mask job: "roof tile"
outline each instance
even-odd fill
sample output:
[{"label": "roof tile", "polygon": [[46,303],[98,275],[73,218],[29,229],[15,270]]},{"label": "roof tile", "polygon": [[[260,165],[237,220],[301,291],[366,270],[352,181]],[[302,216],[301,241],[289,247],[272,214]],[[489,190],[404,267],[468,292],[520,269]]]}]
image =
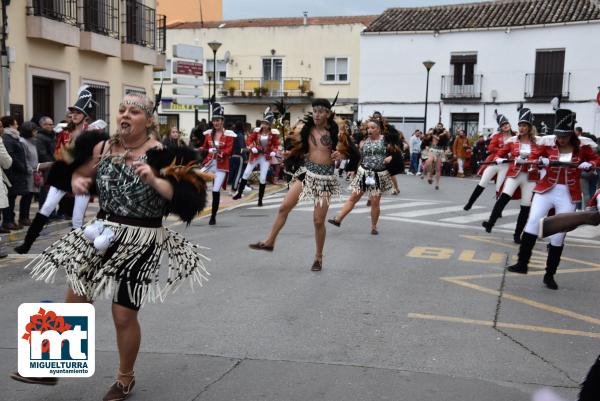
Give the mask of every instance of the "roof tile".
[{"label": "roof tile", "polygon": [[[291,18],[262,18],[218,21],[214,22],[203,22],[198,21],[190,22],[178,22],[168,25],[167,28],[172,29],[191,29],[226,28],[264,27],[300,26],[304,25],[304,21],[303,17],[295,17]],[[367,26],[373,22],[379,16],[375,15],[364,15],[360,16],[343,16],[321,17],[308,17],[307,21],[307,25],[337,25],[360,24]]]}]

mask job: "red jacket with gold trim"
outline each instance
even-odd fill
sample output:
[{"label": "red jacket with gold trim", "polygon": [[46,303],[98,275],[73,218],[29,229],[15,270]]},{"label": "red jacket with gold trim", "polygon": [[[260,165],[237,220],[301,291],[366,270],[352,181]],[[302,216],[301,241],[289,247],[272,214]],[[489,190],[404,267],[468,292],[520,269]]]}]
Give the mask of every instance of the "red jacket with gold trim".
[{"label": "red jacket with gold trim", "polygon": [[[249,161],[251,162],[255,160],[263,154],[268,162],[271,158],[270,153],[273,152],[277,152],[279,148],[280,139],[280,135],[278,129],[271,129],[271,133],[268,136],[268,140],[267,145],[263,147],[260,140],[261,135],[260,128],[256,128],[248,137],[246,144],[250,151],[249,156]],[[251,152],[251,148],[256,147],[260,153],[256,153]]]},{"label": "red jacket with gold trim", "polygon": [[[581,145],[579,151],[572,152],[571,162],[575,167],[557,166],[550,166],[546,167],[546,175],[536,185],[534,192],[541,193],[547,192],[551,189],[558,183],[562,183],[568,185],[572,203],[576,203],[582,200],[582,191],[580,185],[580,179],[581,171],[577,166],[583,162],[588,162],[595,167],[600,165],[600,158],[589,145]],[[552,146],[539,146],[533,154],[532,152],[532,158],[536,159],[542,157],[548,158],[551,161],[559,161],[559,150],[556,144]]]},{"label": "red jacket with gold trim", "polygon": [[[505,141],[503,147],[499,149],[494,160],[500,158],[507,158],[510,153],[512,159],[516,159],[520,154],[520,148],[521,144],[517,136],[513,136]],[[528,181],[539,181],[539,171],[528,164],[518,164],[513,162],[509,164],[509,168],[507,173],[507,177],[515,177],[522,172],[528,173]],[[536,142],[532,142],[530,145],[530,153],[527,158],[531,159],[532,155],[537,148]]]},{"label": "red jacket with gold trim", "polygon": [[[485,162],[493,162],[496,158],[496,154],[504,145],[505,140],[503,132],[497,132],[493,134],[490,143],[487,148],[488,155],[484,161]],[[482,175],[485,169],[489,165],[482,165],[479,169],[477,174]]]},{"label": "red jacket with gold trim", "polygon": [[234,139],[238,136],[232,131],[226,129],[216,145],[212,138],[212,130],[208,130],[204,132],[204,142],[200,149],[208,151],[211,148],[216,148],[217,152],[214,154],[209,151],[203,162],[204,166],[208,164],[216,157],[217,163],[217,169],[227,171],[229,171],[229,159],[233,152],[233,147]]}]

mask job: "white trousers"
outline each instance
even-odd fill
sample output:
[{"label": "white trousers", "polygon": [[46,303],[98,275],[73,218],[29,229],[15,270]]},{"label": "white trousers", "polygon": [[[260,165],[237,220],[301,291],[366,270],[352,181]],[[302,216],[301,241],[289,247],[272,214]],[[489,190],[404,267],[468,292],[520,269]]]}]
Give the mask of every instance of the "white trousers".
[{"label": "white trousers", "polygon": [[502,184],[506,178],[506,175],[508,171],[508,164],[496,165],[498,164],[494,164],[488,166],[484,171],[480,180],[479,185],[484,187],[492,180],[495,175],[497,175],[496,180],[496,192],[500,191]]},{"label": "white trousers", "polygon": [[463,174],[464,172],[464,163],[465,159],[461,158],[459,158],[457,159],[458,167],[458,172],[459,174]]},{"label": "white trousers", "polygon": [[247,180],[252,173],[256,165],[259,164],[260,168],[260,177],[259,182],[262,184],[266,184],[266,180],[268,172],[270,165],[269,160],[268,162],[263,154],[253,161],[247,163],[247,166],[242,176],[243,179]]},{"label": "white trousers", "polygon": [[524,172],[520,172],[516,177],[508,177],[505,182],[503,192],[511,197],[515,192],[517,188],[521,188],[521,199],[520,206],[531,206],[532,202],[533,190],[535,188],[536,182],[534,181],[528,181],[528,174]]},{"label": "white trousers", "polygon": [[[76,195],[72,216],[72,227],[75,229],[80,228],[83,224],[85,213],[89,202],[90,196],[88,195]],[[47,217],[49,217],[56,208],[61,200],[66,194],[66,192],[51,186],[45,201],[39,211],[39,213]]]},{"label": "white trousers", "polygon": [[217,162],[216,160],[212,160],[209,165],[207,170],[215,174],[215,177],[213,183],[212,191],[215,192],[219,192],[226,177],[227,173],[226,171],[217,169]]},{"label": "white trousers", "polygon": [[[550,209],[554,208],[557,214],[575,212],[576,205],[572,203],[568,187],[567,185],[557,184],[551,189],[544,193],[535,193],[534,196],[528,220],[524,231],[533,235],[538,235],[539,225],[542,218],[546,217]],[[562,246],[567,233],[557,233],[549,237],[551,245],[558,247]]]}]

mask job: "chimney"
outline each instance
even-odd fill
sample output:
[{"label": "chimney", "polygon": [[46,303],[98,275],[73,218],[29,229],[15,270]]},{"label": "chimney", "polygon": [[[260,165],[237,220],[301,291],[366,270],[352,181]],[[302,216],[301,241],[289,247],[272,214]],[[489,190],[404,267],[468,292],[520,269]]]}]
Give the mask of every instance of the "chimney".
[{"label": "chimney", "polygon": [[304,11],[303,14],[304,19],[303,20],[303,25],[307,25],[308,23],[308,11]]}]

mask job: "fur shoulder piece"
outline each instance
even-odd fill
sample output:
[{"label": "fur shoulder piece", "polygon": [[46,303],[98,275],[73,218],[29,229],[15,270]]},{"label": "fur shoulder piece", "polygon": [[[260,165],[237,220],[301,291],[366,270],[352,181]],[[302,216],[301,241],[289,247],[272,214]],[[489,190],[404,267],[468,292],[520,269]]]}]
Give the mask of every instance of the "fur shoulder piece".
[{"label": "fur shoulder piece", "polygon": [[197,214],[203,210],[206,204],[206,182],[212,178],[212,175],[201,172],[197,163],[196,154],[193,150],[183,147],[175,147],[177,148],[165,149],[153,148],[146,152],[148,164],[158,171],[161,177],[165,178],[172,184],[174,192],[171,201],[169,202],[166,214],[173,212],[189,225],[192,220]]},{"label": "fur shoulder piece", "polygon": [[271,129],[271,134],[279,136],[280,135],[280,131],[278,129],[274,128]]},{"label": "fur shoulder piece", "polygon": [[594,150],[598,148],[598,144],[592,139],[584,136],[582,135],[583,136],[579,136],[579,138],[581,145],[585,145],[589,146]]},{"label": "fur shoulder piece", "polygon": [[505,145],[507,143],[514,143],[518,142],[518,136],[516,135],[514,136],[513,136],[509,138],[504,141]]},{"label": "fur shoulder piece", "polygon": [[[73,147],[69,149],[65,149],[65,153],[70,153],[71,157],[71,162],[73,170],[86,163],[92,158],[94,148],[98,143],[109,140],[109,136],[104,131],[94,130],[86,130],[79,135],[75,141]],[[64,160],[69,164],[69,157],[64,157]],[[63,156],[67,156],[64,153]]]},{"label": "fur shoulder piece", "polygon": [[233,138],[237,137],[237,134],[233,131],[229,130],[225,130],[225,136],[230,137],[235,137]]},{"label": "fur shoulder piece", "polygon": [[203,135],[211,135],[212,131],[213,130],[209,129],[205,131],[204,130]]},{"label": "fur shoulder piece", "polygon": [[536,136],[535,140],[536,144],[536,145],[543,146],[548,146],[550,147],[555,145],[556,143],[556,136],[554,135],[547,135],[543,136]]}]

